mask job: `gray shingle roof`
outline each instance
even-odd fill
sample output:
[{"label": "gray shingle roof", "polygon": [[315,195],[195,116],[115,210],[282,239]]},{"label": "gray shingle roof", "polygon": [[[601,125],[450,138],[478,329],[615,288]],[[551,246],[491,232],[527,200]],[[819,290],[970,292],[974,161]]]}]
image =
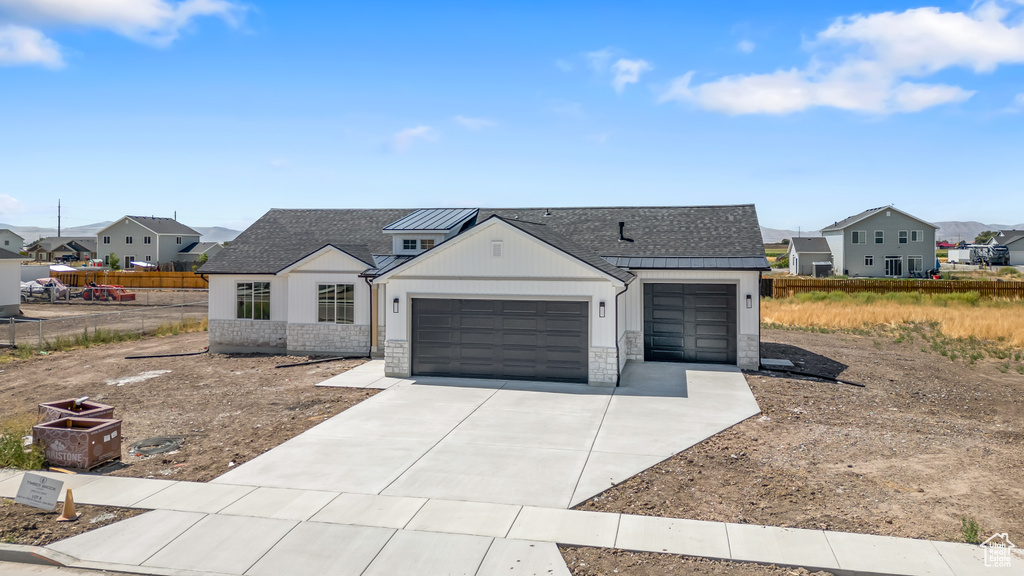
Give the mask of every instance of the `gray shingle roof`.
[{"label": "gray shingle roof", "polygon": [[171,218],[161,217],[127,216],[129,218],[148,228],[157,234],[194,235],[199,235],[199,232]]},{"label": "gray shingle roof", "polygon": [[12,230],[6,228],[2,228],[1,230],[0,228],[0,233],[7,232],[16,236],[20,238],[24,239],[22,236],[16,233]]},{"label": "gray shingle roof", "polygon": [[71,248],[76,249],[81,248],[81,251],[96,252],[96,237],[54,237],[46,237],[40,238],[28,246],[26,250],[33,250],[40,248],[48,252],[52,251],[56,248],[64,244],[68,244]]},{"label": "gray shingle roof", "polygon": [[453,208],[420,209],[382,228],[388,231],[424,231],[428,230],[447,231],[463,223],[477,215],[478,209]]},{"label": "gray shingle roof", "polygon": [[[509,221],[542,223],[551,232],[603,257],[646,257],[757,258],[758,265],[747,269],[768,269],[754,205],[731,206],[479,209],[478,223],[495,214]],[[369,254],[384,255],[392,254],[392,237],[382,232],[383,227],[415,212],[409,209],[291,210],[275,209],[268,212],[203,266],[203,273],[273,274],[327,244],[364,246]],[[619,222],[625,222],[624,237],[633,241],[619,240]]]},{"label": "gray shingle roof", "polygon": [[1000,245],[1006,245],[1017,242],[1022,238],[1024,238],[1024,230],[1003,230],[999,236],[995,237],[996,242]]},{"label": "gray shingle roof", "polygon": [[0,248],[0,260],[15,259],[21,260],[23,257],[16,253]]},{"label": "gray shingle roof", "polygon": [[799,253],[832,253],[825,238],[821,237],[795,237],[790,239],[793,249]]},{"label": "gray shingle roof", "polygon": [[494,215],[493,218],[498,218],[510,225],[570,255],[612,277],[624,282],[630,282],[634,275],[610,263],[588,248],[584,247],[554,231],[548,225],[518,220],[514,220]]},{"label": "gray shingle roof", "polygon": [[916,217],[891,205],[869,209],[855,215],[836,222],[832,225],[824,227],[819,231],[823,233],[842,230],[853,224],[886,210],[894,210],[906,216],[914,219],[922,223],[937,229],[936,225]]},{"label": "gray shingle roof", "polygon": [[177,253],[182,254],[201,254],[219,244],[216,242],[193,242],[186,246]]}]

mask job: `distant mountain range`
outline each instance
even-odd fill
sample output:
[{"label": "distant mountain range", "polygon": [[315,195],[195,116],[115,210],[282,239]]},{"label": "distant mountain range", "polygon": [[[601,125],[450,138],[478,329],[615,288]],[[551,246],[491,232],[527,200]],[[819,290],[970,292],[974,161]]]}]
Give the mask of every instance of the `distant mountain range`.
[{"label": "distant mountain range", "polygon": [[[939,226],[936,238],[938,240],[945,240],[955,243],[963,240],[971,243],[979,233],[984,231],[995,230],[1024,230],[1024,223],[1014,225],[996,224],[985,224],[974,221],[945,221],[933,223]],[[779,243],[784,239],[800,236],[807,237],[816,237],[821,235],[817,230],[805,230],[801,231],[769,228],[762,226],[761,230],[763,241],[767,244]]]},{"label": "distant mountain range", "polygon": [[[200,233],[202,241],[215,242],[222,242],[234,240],[240,233],[239,231],[223,227],[217,226],[213,227],[191,227]],[[25,239],[26,243],[30,243],[42,237],[57,236],[57,228],[47,228],[26,226],[24,227],[12,226],[0,223],[0,229],[9,229],[21,236]],[[86,225],[61,229],[61,237],[81,237],[96,236],[96,233],[114,222],[108,221]]]}]

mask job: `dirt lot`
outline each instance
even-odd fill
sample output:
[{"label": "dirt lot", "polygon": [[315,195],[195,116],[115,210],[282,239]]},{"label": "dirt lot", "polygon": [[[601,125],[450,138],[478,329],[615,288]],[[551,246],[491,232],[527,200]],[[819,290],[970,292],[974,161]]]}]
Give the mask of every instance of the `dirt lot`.
[{"label": "dirt lot", "polygon": [[[763,356],[803,362],[806,369],[865,384],[864,388],[836,383],[754,373],[746,375],[763,413],[670,459],[581,505],[581,509],[948,540],[960,540],[960,518],[975,518],[982,526],[983,538],[996,531],[1024,536],[1024,375],[1001,371],[996,360],[980,360],[973,365],[924,351],[921,340],[897,342],[882,337],[763,330]],[[656,574],[660,572],[629,571],[633,574]]]},{"label": "dirt lot", "polygon": [[[25,412],[35,412],[38,402],[85,396],[115,406],[115,416],[122,419],[122,462],[99,469],[102,473],[119,476],[166,478],[205,482],[256,456],[374,394],[371,390],[313,387],[315,383],[361,364],[364,360],[348,360],[294,368],[274,369],[274,365],[307,359],[276,356],[207,354],[186,357],[125,360],[123,356],[183,353],[201,351],[207,344],[207,333],[201,332],[63,352],[0,364],[0,421]],[[185,443],[176,451],[155,456],[135,456],[129,449],[130,444],[150,437],[181,435]],[[9,522],[31,522],[31,518],[7,516],[0,520],[0,526],[9,527]]]},{"label": "dirt lot", "polygon": [[[21,307],[21,317],[32,319],[48,319],[82,315],[124,311],[156,306],[175,306],[194,303],[206,305],[208,300],[208,291],[179,291],[130,289],[135,294],[136,300],[122,302],[108,301],[85,300],[79,297],[57,302],[36,301],[22,302]],[[83,289],[71,289],[76,293]]]},{"label": "dirt lot", "polygon": [[54,521],[59,515],[60,504],[57,512],[46,511],[25,506],[8,499],[0,499],[0,542],[37,546],[45,545],[143,513],[143,510],[82,505],[76,506],[79,517],[75,522],[59,522]]},{"label": "dirt lot", "polygon": [[747,563],[739,563],[684,557],[668,554],[642,553],[608,549],[560,546],[560,550],[573,576],[607,576],[615,574],[626,576],[767,576],[833,576],[830,572],[811,572],[801,568],[785,568]]}]

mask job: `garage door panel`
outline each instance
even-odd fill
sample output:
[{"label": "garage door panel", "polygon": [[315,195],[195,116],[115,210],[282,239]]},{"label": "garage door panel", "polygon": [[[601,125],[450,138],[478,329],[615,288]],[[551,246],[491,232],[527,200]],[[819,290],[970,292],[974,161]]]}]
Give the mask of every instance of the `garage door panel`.
[{"label": "garage door panel", "polygon": [[736,308],[736,286],[729,284],[657,284],[644,284],[644,339],[645,359],[655,361],[681,361],[735,363],[736,355],[737,313]]},{"label": "garage door panel", "polygon": [[[413,299],[413,313],[412,371],[414,375],[453,376],[586,382],[588,375],[588,308],[585,302],[574,302]],[[421,320],[429,318],[430,330],[424,330]],[[448,316],[448,327],[435,316]]]}]

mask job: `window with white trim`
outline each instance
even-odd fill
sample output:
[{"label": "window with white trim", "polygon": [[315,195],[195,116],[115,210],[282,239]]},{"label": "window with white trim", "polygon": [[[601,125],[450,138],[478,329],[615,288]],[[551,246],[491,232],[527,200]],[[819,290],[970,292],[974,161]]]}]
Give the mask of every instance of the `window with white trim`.
[{"label": "window with white trim", "polygon": [[875,231],[875,244],[883,244],[884,242],[884,231]]},{"label": "window with white trim", "polygon": [[873,266],[873,255],[866,255],[864,259],[864,265],[867,266]]},{"label": "window with white trim", "polygon": [[914,230],[910,232],[910,240],[913,242],[922,242],[924,238],[923,230]]},{"label": "window with white trim", "polygon": [[151,244],[151,236],[144,236],[144,244]]},{"label": "window with white trim", "polygon": [[902,230],[898,232],[898,243],[900,244],[904,244],[908,243],[908,238],[909,236],[908,231]]},{"label": "window with white trim", "polygon": [[147,262],[151,262],[152,260],[152,256],[150,255],[146,255],[145,257],[145,261]]},{"label": "window with white trim", "polygon": [[103,239],[103,244],[109,244],[111,243],[110,236],[104,236]]},{"label": "window with white trim", "polygon": [[403,239],[402,242],[403,250],[417,250],[417,239]]},{"label": "window with white trim", "polygon": [[866,231],[852,231],[851,236],[851,242],[854,244],[866,244]]},{"label": "window with white trim", "polygon": [[126,236],[125,244],[132,244],[133,242],[133,237],[131,236]]},{"label": "window with white trim", "polygon": [[908,273],[913,276],[914,275],[920,275],[923,271],[923,256],[908,256]]},{"label": "window with white trim", "polygon": [[236,319],[270,320],[270,282],[237,282],[236,287]]},{"label": "window with white trim", "polygon": [[421,249],[426,250],[432,249],[435,244],[435,239],[420,239],[419,244]]},{"label": "window with white trim", "polygon": [[176,236],[176,244],[180,245],[181,243],[182,245],[182,237],[178,236],[177,238]]},{"label": "window with white trim", "polygon": [[354,324],[354,284],[317,284],[318,323]]}]

